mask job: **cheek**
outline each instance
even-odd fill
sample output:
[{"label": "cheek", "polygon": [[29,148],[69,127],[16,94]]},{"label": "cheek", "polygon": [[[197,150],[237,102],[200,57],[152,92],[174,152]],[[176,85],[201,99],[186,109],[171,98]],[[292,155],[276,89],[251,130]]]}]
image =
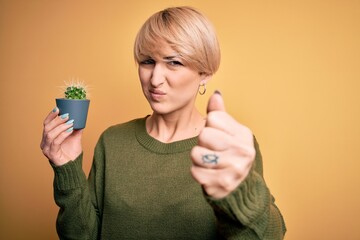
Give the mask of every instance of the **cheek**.
[{"label": "cheek", "polygon": [[139,67],[138,71],[138,75],[141,83],[143,85],[147,83],[149,78],[149,71],[147,71],[144,69],[140,67]]},{"label": "cheek", "polygon": [[184,88],[185,88],[190,91],[193,90],[193,91],[197,91],[198,87],[200,83],[200,81],[199,76],[194,74],[195,75],[188,75],[185,77],[180,80],[182,81],[178,81],[179,85],[179,87]]}]

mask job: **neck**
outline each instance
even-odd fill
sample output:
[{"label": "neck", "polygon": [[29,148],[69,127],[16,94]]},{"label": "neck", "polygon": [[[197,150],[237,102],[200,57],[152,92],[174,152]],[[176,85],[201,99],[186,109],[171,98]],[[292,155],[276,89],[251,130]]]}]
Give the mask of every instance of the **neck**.
[{"label": "neck", "polygon": [[162,142],[168,143],[182,140],[194,137],[198,135],[201,130],[205,125],[205,121],[204,117],[200,114],[198,110],[194,108],[192,111],[186,114],[182,113],[174,113],[165,115],[154,113],[147,119],[146,123],[146,127],[149,134],[156,139]]}]

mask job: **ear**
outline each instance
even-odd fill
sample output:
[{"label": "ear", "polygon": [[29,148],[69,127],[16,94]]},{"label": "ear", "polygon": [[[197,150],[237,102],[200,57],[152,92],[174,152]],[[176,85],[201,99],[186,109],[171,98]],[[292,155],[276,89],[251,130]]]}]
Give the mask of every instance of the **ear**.
[{"label": "ear", "polygon": [[200,80],[200,85],[204,85],[205,84],[209,81],[210,81],[212,77],[213,76],[208,74],[202,73],[200,73],[200,77],[201,81]]}]

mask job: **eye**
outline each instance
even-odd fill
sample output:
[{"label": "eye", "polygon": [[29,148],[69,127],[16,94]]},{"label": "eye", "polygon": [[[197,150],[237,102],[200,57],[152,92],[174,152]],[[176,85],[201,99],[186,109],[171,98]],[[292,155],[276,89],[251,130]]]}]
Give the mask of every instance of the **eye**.
[{"label": "eye", "polygon": [[153,59],[149,58],[147,59],[146,59],[140,62],[141,65],[150,65],[155,64],[155,61]]},{"label": "eye", "polygon": [[180,61],[172,60],[174,61],[169,61],[168,64],[172,66],[184,66]]}]

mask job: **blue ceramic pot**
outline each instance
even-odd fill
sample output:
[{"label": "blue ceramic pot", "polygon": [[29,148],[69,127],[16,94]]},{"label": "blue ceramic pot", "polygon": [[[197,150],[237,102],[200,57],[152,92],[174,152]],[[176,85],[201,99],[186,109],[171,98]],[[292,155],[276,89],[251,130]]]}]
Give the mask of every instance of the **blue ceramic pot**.
[{"label": "blue ceramic pot", "polygon": [[76,131],[77,130],[85,128],[86,124],[87,117],[90,101],[91,100],[86,99],[82,100],[74,99],[56,98],[56,105],[59,109],[60,113],[58,114],[61,115],[67,113],[69,113],[69,119],[74,119],[74,123],[73,127]]}]

